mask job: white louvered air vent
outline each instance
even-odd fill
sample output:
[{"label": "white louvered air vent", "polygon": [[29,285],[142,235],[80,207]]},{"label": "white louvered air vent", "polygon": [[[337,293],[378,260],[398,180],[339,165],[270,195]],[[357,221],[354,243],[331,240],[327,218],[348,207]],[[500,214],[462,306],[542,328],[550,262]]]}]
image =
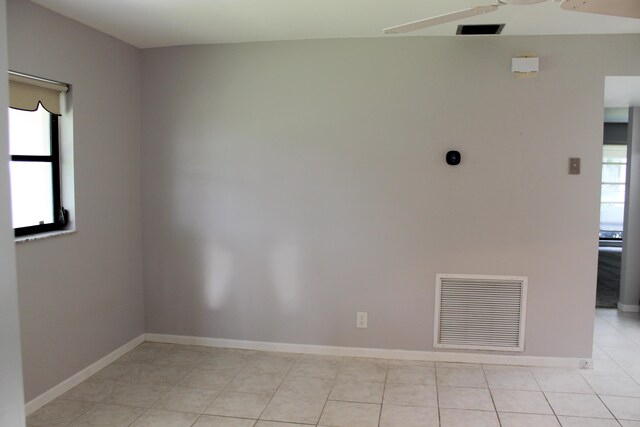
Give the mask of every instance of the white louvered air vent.
[{"label": "white louvered air vent", "polygon": [[438,348],[447,348],[504,351],[524,351],[527,277],[482,276],[438,274],[436,278],[436,294],[434,346]]}]

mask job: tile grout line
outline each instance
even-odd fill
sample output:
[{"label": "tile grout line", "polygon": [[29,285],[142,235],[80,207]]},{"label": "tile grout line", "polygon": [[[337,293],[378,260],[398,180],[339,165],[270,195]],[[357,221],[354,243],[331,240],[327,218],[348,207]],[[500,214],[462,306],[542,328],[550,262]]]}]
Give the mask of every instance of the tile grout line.
[{"label": "tile grout line", "polygon": [[542,394],[544,398],[552,412],[559,426],[561,426],[561,423],[559,419],[558,415],[553,407],[549,401],[545,391],[539,381],[535,374],[531,369],[532,368],[528,368],[532,375]]},{"label": "tile grout line", "polygon": [[437,363],[434,363],[434,375],[435,379],[436,395],[436,399],[438,415],[438,427],[442,427],[442,423],[440,405],[440,396],[438,382],[438,370]]},{"label": "tile grout line", "polygon": [[[178,384],[173,384],[167,391],[156,399],[149,407],[145,408],[143,412],[134,419],[128,426],[132,426],[137,421],[165,396],[173,390]],[[176,345],[172,345],[167,351],[167,356],[176,349]],[[195,366],[181,378],[183,379],[195,370]],[[153,364],[152,362],[146,360],[145,364],[148,363]],[[163,368],[169,367],[162,365],[157,365]],[[152,385],[156,385],[157,384],[149,383]],[[139,347],[145,343],[141,343]],[[197,422],[197,417],[196,420]]]},{"label": "tile grout line", "polygon": [[320,423],[320,419],[321,419],[324,412],[330,396],[333,390],[337,383],[337,378],[339,374],[343,364],[344,358],[340,358],[340,364],[336,373],[336,374],[332,380],[332,385],[331,389],[327,395],[324,404],[317,422],[315,425],[318,426]]},{"label": "tile grout line", "polygon": [[389,362],[387,359],[385,377],[383,388],[383,390],[382,397],[380,405],[380,411],[378,419],[378,427],[381,427],[382,409],[383,411],[385,393],[387,385],[387,383],[389,372]]},{"label": "tile grout line", "polygon": [[499,426],[503,427],[502,426],[502,421],[500,418],[495,401],[492,390],[489,385],[489,381],[488,381],[485,369],[485,365],[481,365],[481,368],[485,382],[487,386],[487,390],[489,391],[490,396],[498,422]]},{"label": "tile grout line", "polygon": [[[275,397],[280,388],[281,388],[289,373],[293,367],[297,362],[300,358],[300,354],[296,354],[296,361],[293,363],[291,365],[284,375],[282,380],[276,389],[273,393],[269,401],[265,407],[261,412],[255,424],[256,424],[260,421],[262,416],[268,407]],[[264,420],[267,421],[272,421],[270,420]],[[283,421],[278,421],[281,422]]]}]

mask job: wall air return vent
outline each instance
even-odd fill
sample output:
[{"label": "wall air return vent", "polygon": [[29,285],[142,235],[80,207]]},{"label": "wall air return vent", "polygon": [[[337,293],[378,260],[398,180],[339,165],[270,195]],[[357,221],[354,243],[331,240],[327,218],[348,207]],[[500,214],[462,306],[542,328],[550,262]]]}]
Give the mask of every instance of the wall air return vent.
[{"label": "wall air return vent", "polygon": [[487,24],[485,25],[459,25],[456,34],[459,35],[500,35],[505,25],[506,24]]},{"label": "wall air return vent", "polygon": [[436,294],[434,347],[441,348],[504,351],[524,351],[527,279],[526,277],[437,274],[436,279]]}]

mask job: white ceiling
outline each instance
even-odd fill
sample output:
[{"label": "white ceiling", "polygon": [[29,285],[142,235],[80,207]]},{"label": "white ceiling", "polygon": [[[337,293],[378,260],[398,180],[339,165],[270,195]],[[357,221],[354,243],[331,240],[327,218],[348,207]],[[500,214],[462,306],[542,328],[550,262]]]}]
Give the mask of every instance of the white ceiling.
[{"label": "white ceiling", "polygon": [[[382,29],[388,27],[472,6],[491,4],[496,0],[31,0],[34,2],[141,48],[195,44],[331,38],[382,37]],[[525,6],[506,6],[493,13],[458,21],[465,24],[488,23],[506,23],[503,35],[579,34],[640,33],[640,20],[563,11],[555,0],[540,4]],[[455,35],[457,22],[415,32],[408,35]]]},{"label": "white ceiling", "polygon": [[627,107],[640,106],[640,77],[632,76],[607,76],[605,79],[605,107],[609,108],[622,107]]}]

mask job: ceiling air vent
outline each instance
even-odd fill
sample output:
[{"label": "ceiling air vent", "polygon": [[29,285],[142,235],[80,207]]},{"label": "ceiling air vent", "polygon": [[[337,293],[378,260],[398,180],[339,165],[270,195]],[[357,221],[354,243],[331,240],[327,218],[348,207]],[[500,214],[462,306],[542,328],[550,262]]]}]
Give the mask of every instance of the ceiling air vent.
[{"label": "ceiling air vent", "polygon": [[486,25],[459,25],[456,34],[459,35],[500,35],[505,25],[506,24],[488,24]]}]

